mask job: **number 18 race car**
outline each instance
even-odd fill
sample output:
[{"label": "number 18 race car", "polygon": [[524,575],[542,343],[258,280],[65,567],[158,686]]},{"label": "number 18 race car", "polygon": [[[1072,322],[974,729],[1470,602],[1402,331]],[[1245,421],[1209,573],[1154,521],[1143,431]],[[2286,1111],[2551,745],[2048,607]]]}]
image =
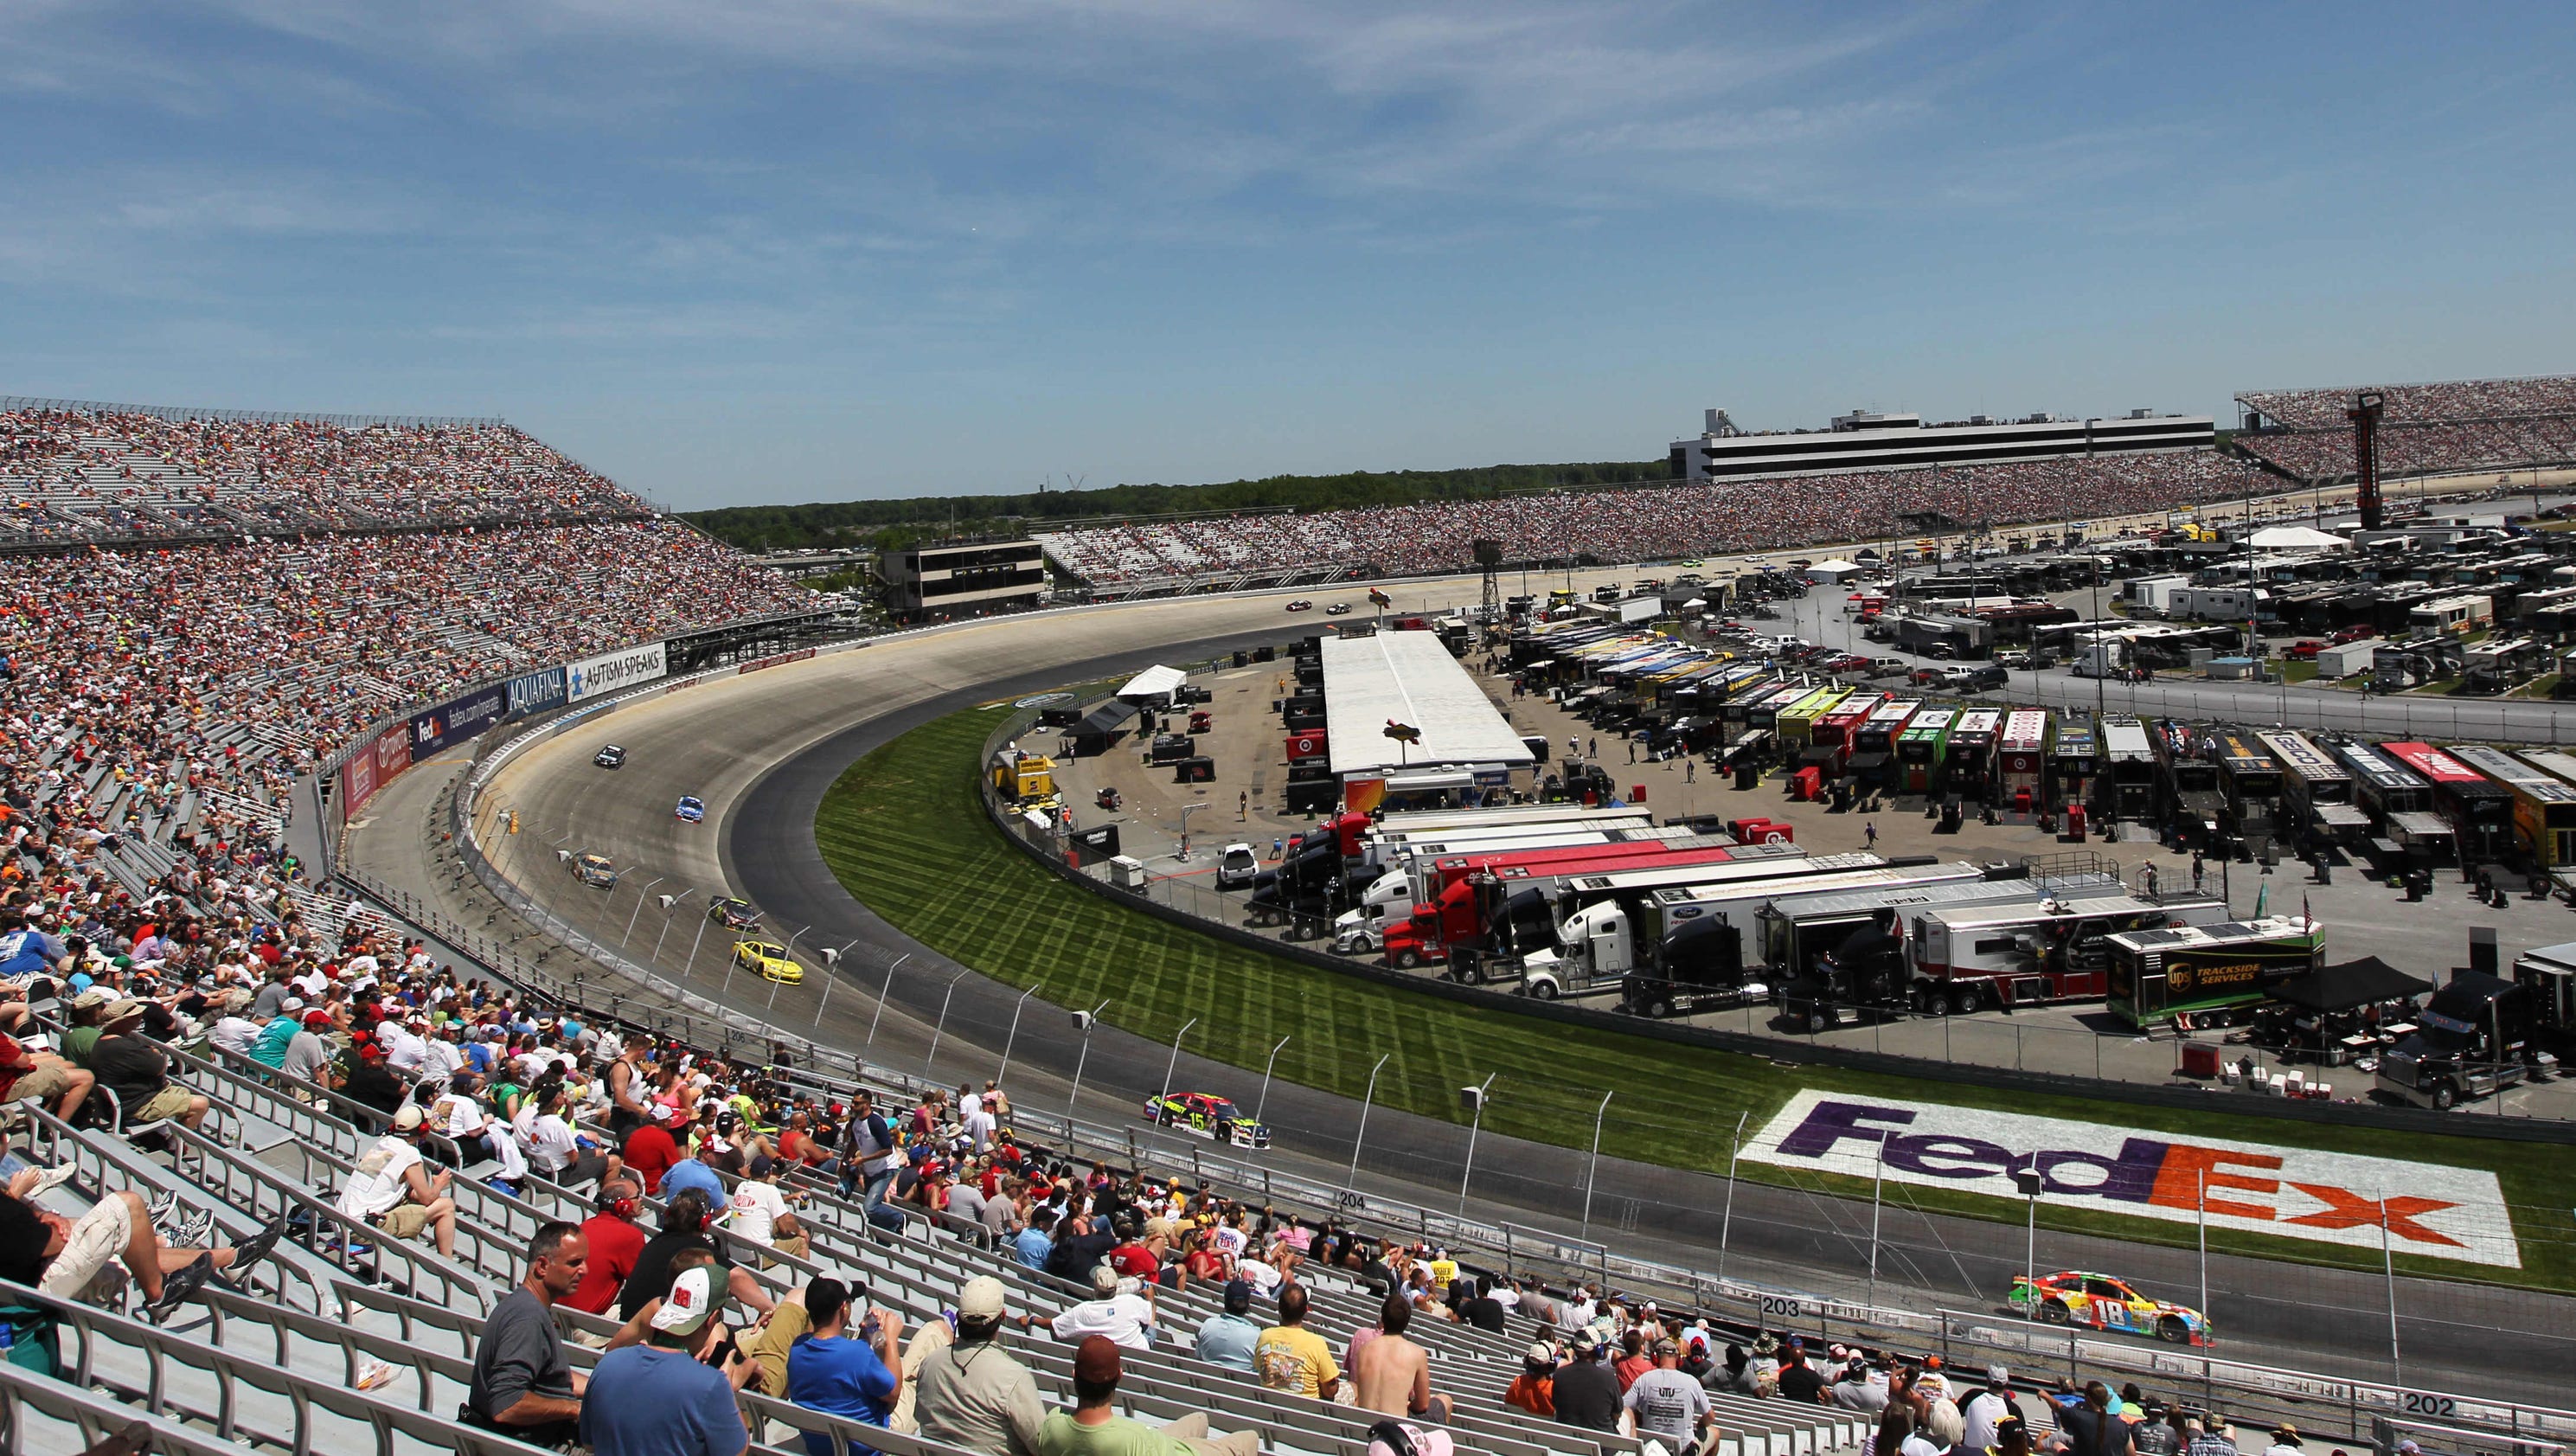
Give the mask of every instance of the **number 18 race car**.
[{"label": "number 18 race car", "polygon": [[[2054,1324],[2076,1323],[2101,1329],[2148,1335],[2175,1344],[2206,1345],[2214,1338],[2207,1318],[2198,1310],[2141,1296],[2123,1279],[2080,1271],[2063,1271],[2036,1279],[2036,1318]],[[2017,1277],[2007,1302],[2018,1309],[2033,1310],[2033,1281]]]},{"label": "number 18 race car", "polygon": [[1162,1095],[1147,1100],[1143,1114],[1158,1125],[1172,1126],[1186,1132],[1241,1147],[1266,1148],[1270,1141],[1269,1128],[1239,1114],[1229,1099],[1210,1094],[1194,1092]]}]

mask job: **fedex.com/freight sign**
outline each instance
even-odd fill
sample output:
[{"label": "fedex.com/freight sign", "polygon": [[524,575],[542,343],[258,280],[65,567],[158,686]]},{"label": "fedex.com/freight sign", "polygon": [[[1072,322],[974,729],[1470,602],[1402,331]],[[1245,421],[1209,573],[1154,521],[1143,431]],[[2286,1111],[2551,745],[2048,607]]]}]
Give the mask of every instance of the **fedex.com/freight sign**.
[{"label": "fedex.com/freight sign", "polygon": [[2020,1201],[2015,1173],[2037,1172],[2048,1203],[2189,1224],[2205,1216],[2209,1226],[2379,1250],[2384,1233],[2394,1252],[2516,1269],[2520,1257],[2498,1181],[2489,1171],[2179,1134],[2145,1133],[2085,1122],[1803,1091],[1743,1147],[1742,1158],[1772,1165],[1953,1189]]}]

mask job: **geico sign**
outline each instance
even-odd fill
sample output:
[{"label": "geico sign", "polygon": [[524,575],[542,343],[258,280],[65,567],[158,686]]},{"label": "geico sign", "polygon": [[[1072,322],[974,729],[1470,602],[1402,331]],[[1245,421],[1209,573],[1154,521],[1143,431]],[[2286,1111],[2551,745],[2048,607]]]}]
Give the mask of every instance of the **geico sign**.
[{"label": "geico sign", "polygon": [[666,672],[665,644],[658,642],[567,664],[567,701],[579,702],[625,687],[660,679]]},{"label": "geico sign", "polygon": [[1858,1098],[1802,1091],[1743,1148],[1743,1158],[1779,1166],[1950,1188],[2020,1201],[2015,1173],[2038,1174],[2042,1200],[2186,1224],[2205,1217],[2209,1225],[2376,1250],[2384,1235],[2396,1252],[2518,1269],[2519,1251],[2497,1179],[2490,1172],[2317,1150],[2183,1135],[2139,1133],[2106,1125],[1948,1106]]}]

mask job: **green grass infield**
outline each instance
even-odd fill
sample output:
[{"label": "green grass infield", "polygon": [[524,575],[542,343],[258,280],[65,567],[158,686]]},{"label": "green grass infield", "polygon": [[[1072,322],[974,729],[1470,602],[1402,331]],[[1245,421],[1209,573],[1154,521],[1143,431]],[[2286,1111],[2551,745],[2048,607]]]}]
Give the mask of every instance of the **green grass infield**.
[{"label": "green grass infield", "polygon": [[[1104,1019],[1151,1039],[1166,1039],[1194,1016],[1188,1050],[1257,1072],[1282,1036],[1279,1077],[1356,1097],[1381,1054],[1380,1103],[1458,1121],[1456,1089],[1499,1073],[1485,1121],[1498,1132],[1569,1147],[1587,1147],[1602,1092],[1616,1087],[1602,1148],[1613,1155],[1723,1175],[1739,1113],[1757,1128],[1800,1088],[2090,1121],[2111,1128],[2184,1133],[2493,1170],[2512,1209],[2524,1267],[2510,1271],[2400,1255],[2399,1267],[2427,1276],[2576,1290],[2576,1148],[2337,1126],[1974,1087],[1963,1083],[1802,1067],[1449,1002],[1240,946],[1124,908],[1064,882],[1014,848],[981,812],[977,783],[983,742],[999,721],[991,709],[958,712],[903,735],[852,765],[826,794],[815,826],[823,858],[846,889],[895,927],[963,964],[1067,1006],[1110,1002]],[[2291,1261],[2379,1268],[2381,1252],[2212,1228],[2211,1247]],[[2088,1210],[2044,1206],[2040,1221],[2054,1229],[2189,1246],[2195,1227]],[[1916,1207],[2020,1224],[2021,1203],[1919,1186],[1905,1191]],[[1869,1180],[1808,1176],[1745,1162],[1742,1177],[1869,1196]]]}]

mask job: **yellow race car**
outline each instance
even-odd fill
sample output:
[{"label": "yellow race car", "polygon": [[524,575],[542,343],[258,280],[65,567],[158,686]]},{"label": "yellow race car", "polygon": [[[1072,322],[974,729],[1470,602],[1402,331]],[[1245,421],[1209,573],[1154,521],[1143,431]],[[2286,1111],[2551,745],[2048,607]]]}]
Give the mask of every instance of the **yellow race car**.
[{"label": "yellow race car", "polygon": [[789,956],[785,948],[775,943],[746,940],[735,943],[734,960],[739,967],[754,971],[764,979],[785,984],[801,984],[804,978],[804,969]]}]

